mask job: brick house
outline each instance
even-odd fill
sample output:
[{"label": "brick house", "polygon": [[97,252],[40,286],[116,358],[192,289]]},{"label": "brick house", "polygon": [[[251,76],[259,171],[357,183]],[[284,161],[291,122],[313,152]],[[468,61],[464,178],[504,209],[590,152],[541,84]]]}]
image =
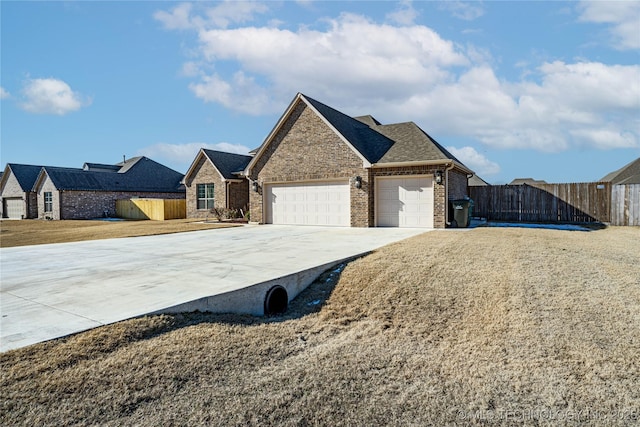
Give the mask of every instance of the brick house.
[{"label": "brick house", "polygon": [[468,179],[474,173],[413,122],[383,125],[370,116],[353,118],[300,93],[295,97],[276,125],[250,161],[244,172],[250,183],[250,204],[251,220],[258,223],[328,225],[360,227],[381,226],[443,228],[449,224],[448,201],[468,196]]},{"label": "brick house", "polygon": [[211,208],[246,209],[249,203],[249,181],[241,174],[252,158],[251,156],[224,152],[206,149],[201,149],[185,175],[183,182],[186,188],[187,218],[204,218],[210,216]]},{"label": "brick house", "polygon": [[136,157],[114,165],[107,165],[92,163],[85,163],[83,169],[45,166],[41,168],[33,186],[37,202],[37,217],[53,219],[88,219],[116,215],[116,199],[143,198],[185,199],[185,191],[181,184],[183,175],[146,157]]},{"label": "brick house", "polygon": [[8,163],[0,179],[1,213],[1,218],[20,219],[37,218],[38,214],[36,193],[32,190],[42,166]]}]

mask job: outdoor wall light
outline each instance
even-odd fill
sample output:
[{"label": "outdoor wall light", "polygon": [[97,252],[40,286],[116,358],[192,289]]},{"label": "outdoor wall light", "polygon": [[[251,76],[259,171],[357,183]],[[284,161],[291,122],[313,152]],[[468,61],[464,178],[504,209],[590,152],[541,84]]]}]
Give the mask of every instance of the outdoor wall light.
[{"label": "outdoor wall light", "polygon": [[358,190],[359,189],[362,187],[362,177],[358,176],[356,176],[355,179],[355,186]]},{"label": "outdoor wall light", "polygon": [[435,181],[438,184],[442,184],[442,182],[443,176],[442,171],[436,171],[434,175]]},{"label": "outdoor wall light", "polygon": [[259,188],[258,183],[259,182],[255,181],[252,184],[252,188],[254,192],[258,192]]}]

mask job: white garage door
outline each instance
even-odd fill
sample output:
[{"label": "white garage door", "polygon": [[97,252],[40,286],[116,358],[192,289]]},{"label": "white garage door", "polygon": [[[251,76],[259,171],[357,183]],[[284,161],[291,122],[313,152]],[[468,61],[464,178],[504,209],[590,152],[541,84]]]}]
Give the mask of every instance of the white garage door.
[{"label": "white garage door", "polygon": [[21,219],[24,214],[25,214],[24,209],[24,201],[20,198],[15,199],[13,198],[8,198],[4,200],[5,202],[5,217],[13,219]]},{"label": "white garage door", "polygon": [[267,213],[266,222],[274,224],[350,226],[350,188],[348,182],[317,182],[315,183],[276,184],[266,185],[266,205]]},{"label": "white garage door", "polygon": [[376,220],[378,226],[399,227],[420,227],[433,228],[433,205],[434,201],[432,177],[404,177],[400,178],[390,177],[386,178],[376,178]]}]

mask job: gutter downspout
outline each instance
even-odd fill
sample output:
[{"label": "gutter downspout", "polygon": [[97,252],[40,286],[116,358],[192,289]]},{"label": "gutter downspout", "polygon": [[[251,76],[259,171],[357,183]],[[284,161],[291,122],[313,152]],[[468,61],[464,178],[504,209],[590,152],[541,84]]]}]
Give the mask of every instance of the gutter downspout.
[{"label": "gutter downspout", "polygon": [[448,205],[449,201],[448,196],[448,172],[454,168],[455,164],[452,162],[445,170],[445,222],[446,226],[451,226],[451,222],[449,220],[449,210]]},{"label": "gutter downspout", "polygon": [[230,188],[229,190],[230,182],[227,180],[225,180],[225,202],[226,204],[225,208],[229,209],[230,197]]}]

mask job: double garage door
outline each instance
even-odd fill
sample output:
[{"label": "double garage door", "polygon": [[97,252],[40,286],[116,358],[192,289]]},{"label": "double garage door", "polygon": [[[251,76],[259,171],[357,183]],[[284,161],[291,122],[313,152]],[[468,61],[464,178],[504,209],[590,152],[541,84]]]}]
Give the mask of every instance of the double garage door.
[{"label": "double garage door", "polygon": [[266,186],[266,195],[267,223],[278,224],[338,226],[350,226],[350,189],[348,181],[336,181],[334,182],[294,183],[286,184],[271,184]]},{"label": "double garage door", "polygon": [[[342,226],[350,226],[350,185],[348,181],[334,181],[330,182],[271,184],[266,185],[266,222],[275,224]],[[375,179],[375,193],[376,225],[384,227],[433,227],[433,185],[431,177],[388,177]]]}]

